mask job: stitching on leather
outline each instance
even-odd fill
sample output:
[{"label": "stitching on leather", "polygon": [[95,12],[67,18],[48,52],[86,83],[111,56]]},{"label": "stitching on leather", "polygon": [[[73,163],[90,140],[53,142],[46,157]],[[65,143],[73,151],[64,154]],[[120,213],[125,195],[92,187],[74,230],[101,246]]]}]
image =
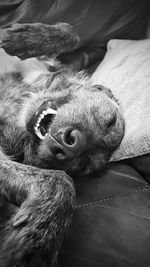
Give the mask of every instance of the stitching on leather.
[{"label": "stitching on leather", "polygon": [[147,186],[141,188],[141,187],[136,189],[136,190],[125,193],[114,195],[110,197],[108,197],[94,201],[84,204],[78,205],[77,204],[76,209],[90,206],[97,204],[103,203],[108,201],[117,199],[122,198],[129,196],[131,196],[135,194],[140,193],[147,191],[149,191],[150,190],[150,186],[147,185]]}]

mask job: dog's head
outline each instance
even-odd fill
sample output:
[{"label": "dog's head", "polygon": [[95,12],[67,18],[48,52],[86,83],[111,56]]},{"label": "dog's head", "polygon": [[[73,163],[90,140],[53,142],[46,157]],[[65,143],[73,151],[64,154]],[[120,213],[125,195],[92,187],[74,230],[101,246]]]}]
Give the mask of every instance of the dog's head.
[{"label": "dog's head", "polygon": [[30,72],[24,77],[24,82],[32,84],[32,91],[29,98],[25,99],[19,118],[19,126],[23,126],[33,135],[34,141],[33,147],[35,158],[35,165],[46,168],[63,169],[70,174],[78,172],[83,173],[90,173],[96,170],[102,169],[108,162],[112,154],[120,144],[124,134],[124,122],[120,107],[110,90],[102,86],[98,85],[91,86],[88,78],[83,72],[75,74],[68,69],[63,67],[58,63],[52,62],[45,66],[47,69],[40,73],[36,71]]}]

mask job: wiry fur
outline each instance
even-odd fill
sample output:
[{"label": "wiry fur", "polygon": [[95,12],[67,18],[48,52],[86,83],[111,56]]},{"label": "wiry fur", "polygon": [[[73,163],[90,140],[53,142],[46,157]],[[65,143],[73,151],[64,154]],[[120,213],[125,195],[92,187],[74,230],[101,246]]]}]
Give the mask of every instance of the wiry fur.
[{"label": "wiry fur", "polygon": [[[0,256],[0,266],[3,267],[41,267],[52,266],[56,260],[59,248],[61,245],[64,233],[70,221],[74,206],[75,191],[71,178],[62,171],[45,170],[22,164],[25,160],[25,158],[30,159],[32,154],[32,134],[19,124],[19,117],[18,115],[22,109],[25,100],[30,98],[31,92],[35,93],[35,89],[22,81],[22,77],[24,69],[22,69],[22,73],[12,73],[12,69],[9,65],[5,70],[1,68],[0,75],[0,173],[0,191],[1,205],[0,210],[1,214],[0,225],[0,247],[1,251]],[[52,36],[51,45],[46,43],[44,49],[47,49],[48,54],[58,53],[69,50],[69,47],[75,48],[78,42],[78,36],[74,35],[71,27],[66,24],[48,27],[49,36]],[[17,44],[16,36],[22,40],[23,33],[21,29],[17,34],[16,29],[18,25],[11,29],[7,29],[0,31],[0,37],[1,41],[9,37],[6,43],[12,50],[16,47],[11,43],[14,42],[21,47],[20,39]],[[28,44],[37,49],[32,42],[36,40],[31,31],[32,36]],[[2,64],[4,64],[3,59],[7,62],[9,58],[1,56]],[[40,51],[43,46],[39,45],[39,52]],[[36,36],[40,36],[38,31]],[[46,55],[46,50],[42,53]],[[26,52],[30,50],[25,48]],[[19,72],[21,70],[19,64]],[[24,36],[26,40],[29,39]],[[23,40],[23,47],[25,43]],[[8,47],[7,51],[10,52]]]},{"label": "wiry fur", "polygon": [[5,224],[1,232],[1,249],[0,266],[12,266],[16,267],[23,266],[21,267],[34,266],[52,266],[56,259],[58,251],[62,241],[64,232],[70,221],[70,215],[71,215],[74,203],[74,188],[71,180],[63,172],[57,171],[53,171],[41,170],[37,168],[25,166],[11,161],[1,153],[0,162],[1,166],[0,175],[1,184],[0,188],[1,194],[1,198],[7,202],[14,204],[16,207],[15,212]]},{"label": "wiry fur", "polygon": [[[20,71],[3,74],[0,78],[0,157],[0,198],[16,206],[15,212],[5,224],[2,239],[2,254],[0,266],[6,267],[29,266],[49,266],[54,262],[66,228],[69,222],[72,213],[75,193],[72,181],[63,171],[49,170],[50,169],[62,169],[71,174],[78,173],[88,173],[105,167],[114,151],[119,145],[122,139],[124,131],[124,124],[120,109],[109,90],[100,86],[95,86],[91,88],[89,78],[83,73],[74,73],[54,60],[50,61],[36,61],[35,65],[33,61],[24,61],[21,65]],[[71,31],[69,26],[65,26],[65,35],[64,31],[64,25],[51,26],[33,25],[21,25],[2,33],[2,46],[10,53],[20,53],[20,46],[15,45],[14,38],[16,34],[18,39],[25,40],[26,49],[30,55],[40,54],[39,42],[42,42],[42,54],[55,54],[76,47],[79,38]],[[31,122],[39,109],[46,100],[49,106],[58,111],[53,121],[48,127],[48,136],[42,141],[36,136]],[[59,160],[54,152],[59,134],[63,135],[67,126],[75,131],[78,144],[73,151],[71,147],[63,149],[69,156],[64,160]],[[46,35],[44,43],[39,37],[39,32]],[[54,36],[51,48],[50,36]],[[8,40],[13,46],[12,51]],[[37,41],[38,45],[33,48]],[[36,68],[36,64],[41,66]]]}]

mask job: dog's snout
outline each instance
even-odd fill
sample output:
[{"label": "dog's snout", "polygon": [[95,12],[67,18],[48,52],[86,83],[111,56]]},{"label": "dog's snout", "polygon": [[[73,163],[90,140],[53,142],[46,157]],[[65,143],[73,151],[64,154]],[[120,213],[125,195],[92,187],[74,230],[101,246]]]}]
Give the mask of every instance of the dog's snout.
[{"label": "dog's snout", "polygon": [[55,135],[54,140],[56,140],[56,142],[51,143],[50,147],[51,153],[52,151],[53,156],[55,156],[56,160],[62,161],[69,160],[76,157],[77,155],[81,154],[85,146],[86,140],[86,138],[84,134],[79,130],[68,126],[58,131]]}]

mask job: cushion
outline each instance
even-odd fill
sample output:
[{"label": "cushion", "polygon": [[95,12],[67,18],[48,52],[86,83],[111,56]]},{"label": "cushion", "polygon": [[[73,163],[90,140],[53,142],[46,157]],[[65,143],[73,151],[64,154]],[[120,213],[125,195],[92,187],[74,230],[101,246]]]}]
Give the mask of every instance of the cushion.
[{"label": "cushion", "polygon": [[92,84],[100,84],[105,86],[111,89],[115,97],[119,100],[125,120],[125,134],[122,142],[119,148],[116,150],[111,159],[115,161],[134,157],[146,154],[150,152],[150,39],[140,41],[120,40],[112,40],[108,42],[107,48],[107,52],[104,59],[95,72],[91,78]]}]

